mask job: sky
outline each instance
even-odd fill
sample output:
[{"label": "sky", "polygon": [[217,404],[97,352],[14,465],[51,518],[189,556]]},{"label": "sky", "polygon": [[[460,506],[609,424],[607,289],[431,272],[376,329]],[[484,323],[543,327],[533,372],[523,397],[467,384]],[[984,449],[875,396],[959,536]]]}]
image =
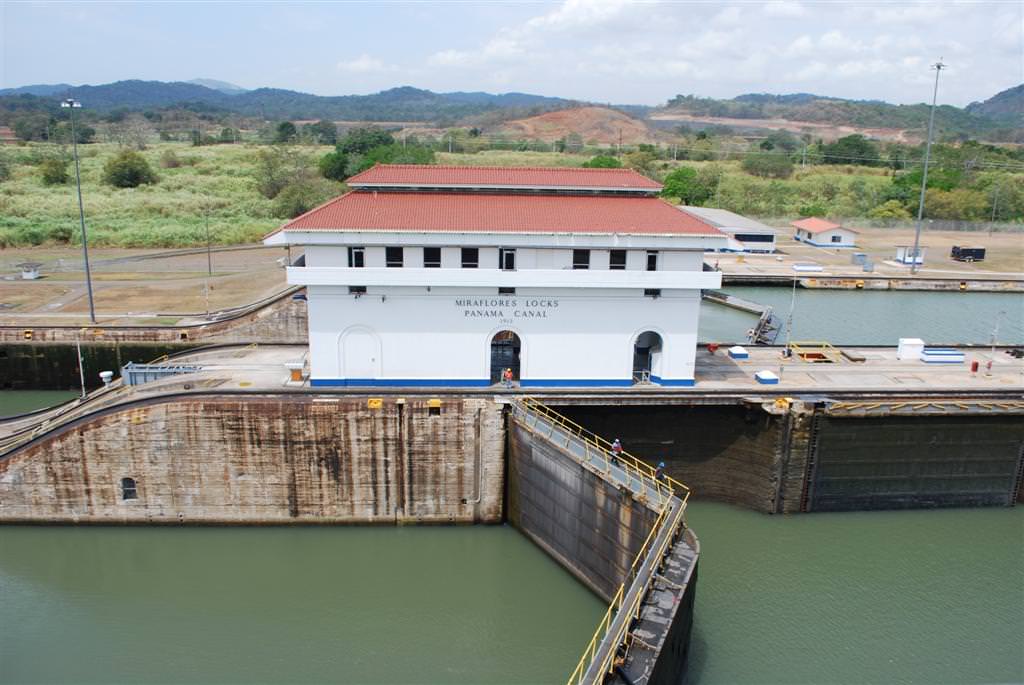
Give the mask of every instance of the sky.
[{"label": "sky", "polygon": [[805,93],[904,103],[930,101],[934,73],[929,66],[941,58],[948,65],[941,77],[939,103],[962,106],[1024,82],[1024,0],[997,2],[816,2],[792,0],[741,2],[566,0],[558,2],[73,2],[26,2],[0,0],[0,88],[43,83],[99,84],[124,79],[162,80],[219,79],[247,88],[278,87],[324,95],[364,94],[402,85],[445,91],[525,92],[617,104],[661,104],[678,93],[725,98],[748,92]]}]

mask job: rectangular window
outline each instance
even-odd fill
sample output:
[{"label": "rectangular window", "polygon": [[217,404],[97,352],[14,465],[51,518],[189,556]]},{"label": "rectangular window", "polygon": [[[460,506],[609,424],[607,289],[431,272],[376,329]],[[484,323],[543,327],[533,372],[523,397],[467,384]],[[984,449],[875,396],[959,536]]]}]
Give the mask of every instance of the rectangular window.
[{"label": "rectangular window", "polygon": [[648,297],[657,298],[661,296],[661,289],[644,289],[644,295]]},{"label": "rectangular window", "polygon": [[479,264],[479,248],[461,248],[461,264],[462,268],[478,268]]},{"label": "rectangular window", "polygon": [[348,247],[348,266],[351,268],[361,268],[365,266],[365,248],[361,247]]},{"label": "rectangular window", "polygon": [[511,271],[516,269],[515,262],[516,253],[515,249],[507,248],[501,248],[499,251],[499,260],[500,268],[503,270]]},{"label": "rectangular window", "polygon": [[137,486],[136,481],[132,478],[126,477],[121,479],[122,500],[133,500],[138,498],[137,491]]},{"label": "rectangular window", "polygon": [[611,250],[610,257],[609,268],[612,270],[626,270],[626,250]]},{"label": "rectangular window", "polygon": [[838,243],[842,242],[842,236],[838,235],[835,235],[831,236],[831,242],[834,243]]},{"label": "rectangular window", "polygon": [[498,287],[498,295],[515,295],[517,290],[513,287]]},{"label": "rectangular window", "polygon": [[657,271],[658,255],[658,251],[647,251],[647,260],[646,271]]},{"label": "rectangular window", "polygon": [[403,247],[386,247],[386,252],[385,257],[386,267],[403,267]]},{"label": "rectangular window", "polygon": [[366,294],[367,290],[366,286],[349,286],[348,288],[349,294],[360,295]]},{"label": "rectangular window", "polygon": [[425,247],[423,250],[423,260],[425,268],[441,268],[441,248],[437,247]]},{"label": "rectangular window", "polygon": [[572,269],[589,269],[590,263],[590,250],[582,249],[573,249],[573,258]]}]

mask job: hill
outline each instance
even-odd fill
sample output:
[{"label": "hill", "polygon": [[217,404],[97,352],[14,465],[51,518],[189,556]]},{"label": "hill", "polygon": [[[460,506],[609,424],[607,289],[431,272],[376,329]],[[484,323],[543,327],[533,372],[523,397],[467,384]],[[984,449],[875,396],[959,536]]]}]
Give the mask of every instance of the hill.
[{"label": "hill", "polygon": [[231,95],[246,92],[246,89],[231,83],[213,79],[197,78],[189,81],[186,83],[203,86],[209,88]]},{"label": "hill", "polygon": [[966,111],[972,114],[998,120],[1005,120],[1017,126],[1024,126],[1024,84],[1003,91],[984,101],[972,103],[967,106]]},{"label": "hill", "polygon": [[[102,113],[117,109],[142,110],[184,106],[193,109],[201,109],[271,119],[388,120],[432,121],[445,118],[452,119],[497,109],[524,107],[547,109],[573,104],[569,100],[521,93],[494,94],[484,93],[440,93],[404,86],[369,95],[321,96],[284,89],[262,88],[251,90],[226,91],[224,82],[201,80],[190,82],[172,82],[129,80],[100,85],[69,86],[65,84],[0,90],[0,107],[11,108],[13,98],[34,95],[42,99],[41,107],[67,97],[75,97],[92,111]],[[208,86],[222,84],[219,89]]]},{"label": "hill", "polygon": [[[651,113],[651,118],[665,120],[677,119],[733,125],[740,119],[755,128],[777,129],[781,127],[798,133],[803,129],[815,136],[846,135],[853,131],[889,140],[912,141],[924,140],[930,109],[929,104],[896,105],[874,100],[851,100],[800,93],[791,95],[746,94],[726,101],[679,94]],[[1014,141],[1021,136],[1022,131],[1007,130],[1005,121],[997,120],[991,113],[1010,110],[1015,106],[1021,111],[1019,88],[1003,92],[1008,94],[999,101],[988,106],[981,102],[973,111],[942,104],[936,109],[936,125],[939,136]],[[985,103],[990,103],[1005,94],[1001,93]],[[830,127],[836,130],[819,131],[823,127]]]},{"label": "hill", "polygon": [[604,145],[649,143],[654,141],[655,135],[645,123],[617,110],[601,107],[586,106],[558,110],[531,117],[506,122],[493,131],[485,131],[489,134],[552,142],[563,139],[572,134],[579,135],[584,143],[599,143]]}]

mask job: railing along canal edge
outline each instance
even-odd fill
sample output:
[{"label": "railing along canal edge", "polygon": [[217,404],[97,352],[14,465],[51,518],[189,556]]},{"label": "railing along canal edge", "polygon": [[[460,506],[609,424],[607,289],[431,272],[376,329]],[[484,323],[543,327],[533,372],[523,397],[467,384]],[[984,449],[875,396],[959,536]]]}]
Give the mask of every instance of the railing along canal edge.
[{"label": "railing along canal edge", "polygon": [[[628,647],[630,626],[639,616],[643,600],[652,587],[671,544],[686,526],[685,512],[691,489],[663,473],[660,479],[655,468],[623,450],[613,460],[611,443],[528,396],[511,401],[513,411],[528,430],[562,448],[573,457],[577,456],[571,448],[575,441],[581,463],[607,481],[617,486],[626,485],[637,500],[658,512],[655,522],[633,561],[627,578],[618,588],[568,681],[568,685],[597,685],[614,672],[619,648]],[[625,482],[619,482],[613,476],[613,465],[625,473]]]}]

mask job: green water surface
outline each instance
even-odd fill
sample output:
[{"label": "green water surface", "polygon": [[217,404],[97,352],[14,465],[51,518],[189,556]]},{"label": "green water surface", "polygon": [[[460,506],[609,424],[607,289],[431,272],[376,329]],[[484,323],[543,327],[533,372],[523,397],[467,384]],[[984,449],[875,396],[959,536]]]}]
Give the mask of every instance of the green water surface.
[{"label": "green water surface", "polygon": [[58,390],[28,390],[8,391],[0,391],[0,417],[11,416],[44,408],[65,402],[78,396],[77,392]]}]

